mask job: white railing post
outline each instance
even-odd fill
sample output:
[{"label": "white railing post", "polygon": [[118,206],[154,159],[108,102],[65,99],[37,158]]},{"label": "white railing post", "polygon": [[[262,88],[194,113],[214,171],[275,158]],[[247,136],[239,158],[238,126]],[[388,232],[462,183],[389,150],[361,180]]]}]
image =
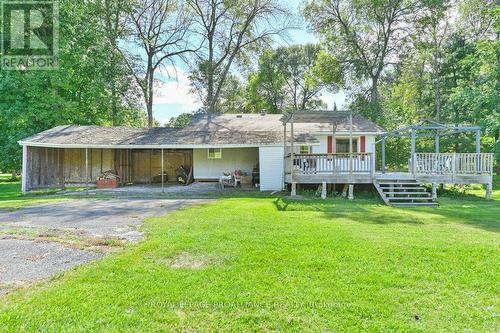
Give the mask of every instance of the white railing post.
[{"label": "white railing post", "polygon": [[454,180],[455,175],[456,173],[457,167],[456,163],[457,165],[457,161],[456,157],[457,155],[458,154],[454,153],[452,155],[452,183]]}]

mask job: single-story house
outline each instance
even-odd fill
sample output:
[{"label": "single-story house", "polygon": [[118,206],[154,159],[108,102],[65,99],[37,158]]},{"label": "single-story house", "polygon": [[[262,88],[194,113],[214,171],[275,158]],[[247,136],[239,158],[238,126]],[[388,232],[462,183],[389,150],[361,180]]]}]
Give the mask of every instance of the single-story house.
[{"label": "single-story house", "polygon": [[[184,129],[87,126],[68,125],[56,127],[24,139],[19,142],[23,147],[23,190],[79,184],[96,181],[103,170],[117,170],[123,184],[150,183],[161,171],[161,156],[163,150],[164,170],[168,176],[175,175],[175,171],[179,166],[192,167],[194,180],[201,181],[216,181],[225,172],[240,170],[250,175],[256,168],[260,175],[260,190],[279,190],[283,189],[285,155],[290,155],[290,148],[284,151],[284,134],[289,147],[291,131],[284,133],[283,114],[211,114],[194,117],[191,123]],[[335,126],[331,122],[299,123],[294,125],[293,150],[296,156],[302,154],[318,154],[349,153],[350,122],[343,112],[341,117],[337,116]],[[352,148],[355,153],[374,153],[375,137],[385,131],[380,126],[361,116],[354,116],[352,120]]]}]

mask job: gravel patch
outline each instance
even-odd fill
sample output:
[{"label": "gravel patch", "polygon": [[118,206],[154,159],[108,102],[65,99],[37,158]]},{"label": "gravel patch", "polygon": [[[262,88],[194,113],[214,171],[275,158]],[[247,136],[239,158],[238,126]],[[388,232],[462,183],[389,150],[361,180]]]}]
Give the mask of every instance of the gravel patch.
[{"label": "gravel patch", "polygon": [[40,242],[16,239],[0,239],[0,251],[2,254],[0,257],[0,283],[5,284],[17,284],[25,282],[30,282],[49,277],[56,273],[70,269],[76,266],[102,257],[101,253],[68,248],[56,243]]},{"label": "gravel patch", "polygon": [[169,212],[185,206],[204,202],[208,200],[192,199],[115,199],[113,200],[76,200],[69,202],[54,203],[24,208],[11,212],[0,211],[0,217],[1,229],[6,231],[10,228],[37,228],[41,230],[52,229],[57,229],[69,231],[74,231],[86,236],[96,238],[117,238],[132,242],[140,241],[144,236],[138,229],[142,224],[143,220],[148,217],[165,215]]},{"label": "gravel patch", "polygon": [[[24,208],[14,211],[0,211],[0,296],[4,295],[17,285],[46,278],[74,267],[103,257],[106,253],[78,249],[67,245],[79,238],[86,241],[90,240],[96,244],[106,244],[106,240],[118,239],[127,242],[137,242],[143,238],[143,234],[140,229],[144,219],[148,217],[164,215],[179,208],[210,201],[202,199],[131,199],[91,200],[84,199],[67,202],[52,203]],[[31,239],[41,239],[49,235],[57,235],[59,242],[37,241]],[[65,240],[65,236],[72,239]]]}]

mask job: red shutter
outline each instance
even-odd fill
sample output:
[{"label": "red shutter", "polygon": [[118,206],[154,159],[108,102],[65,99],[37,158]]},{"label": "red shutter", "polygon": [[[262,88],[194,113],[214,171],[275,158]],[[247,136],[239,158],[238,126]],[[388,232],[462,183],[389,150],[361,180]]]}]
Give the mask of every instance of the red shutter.
[{"label": "red shutter", "polygon": [[327,139],[327,153],[329,154],[333,153],[333,141],[332,136],[328,136]]},{"label": "red shutter", "polygon": [[360,151],[361,153],[365,153],[366,151],[366,140],[365,136],[361,136],[360,141]]}]

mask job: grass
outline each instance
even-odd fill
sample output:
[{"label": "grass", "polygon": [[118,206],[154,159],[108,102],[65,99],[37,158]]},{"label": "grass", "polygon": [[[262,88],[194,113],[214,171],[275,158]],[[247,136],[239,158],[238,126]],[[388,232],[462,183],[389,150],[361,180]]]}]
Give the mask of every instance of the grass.
[{"label": "grass", "polygon": [[[308,331],[433,332],[442,331],[493,332],[499,330],[500,293],[498,281],[500,274],[500,203],[466,197],[443,198],[439,208],[399,209],[382,205],[375,199],[290,200],[285,198],[244,198],[222,199],[208,204],[183,209],[167,216],[148,219],[145,224],[146,240],[91,264],[74,269],[32,288],[21,289],[5,297],[0,307],[0,330],[8,332],[31,331],[56,332],[137,332],[174,331],[191,332],[228,331]],[[495,187],[495,198],[500,194],[500,189]]]},{"label": "grass", "polygon": [[0,174],[0,209],[16,209],[31,205],[67,200],[70,198],[54,195],[59,190],[53,190],[53,189],[34,192],[26,195],[22,195],[20,180],[12,181],[10,174]]}]

